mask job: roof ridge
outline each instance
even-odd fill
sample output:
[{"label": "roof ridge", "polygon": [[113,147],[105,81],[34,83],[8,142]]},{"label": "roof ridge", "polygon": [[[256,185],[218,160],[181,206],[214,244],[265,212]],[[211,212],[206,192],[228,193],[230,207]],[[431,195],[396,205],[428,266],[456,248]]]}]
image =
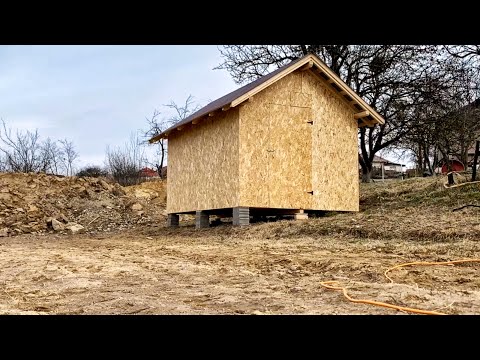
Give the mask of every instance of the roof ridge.
[{"label": "roof ridge", "polygon": [[288,63],[269,73],[264,75],[253,81],[209,103],[194,113],[151,138],[148,142],[153,143],[163,137],[167,137],[170,131],[188,124],[197,119],[210,114],[220,109],[225,110],[235,107],[250,97],[301,67],[305,67],[305,69],[316,69],[320,71],[320,75],[331,85],[333,90],[337,92],[346,99],[349,98],[350,106],[354,107],[360,112],[355,115],[355,119],[363,119],[362,124],[371,126],[376,123],[383,123],[385,120],[336,74],[314,53],[309,53]]}]

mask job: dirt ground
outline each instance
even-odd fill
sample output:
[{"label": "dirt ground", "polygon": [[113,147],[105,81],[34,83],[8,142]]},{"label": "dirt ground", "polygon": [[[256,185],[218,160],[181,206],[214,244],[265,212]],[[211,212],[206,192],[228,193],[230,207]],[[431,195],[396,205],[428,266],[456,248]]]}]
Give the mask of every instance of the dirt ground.
[{"label": "dirt ground", "polygon": [[[275,239],[261,239],[243,229],[233,230],[224,225],[211,234],[204,230],[198,231],[188,228],[169,231],[164,228],[152,228],[142,234],[133,231],[99,236],[75,235],[64,236],[56,235],[26,235],[0,240],[0,261],[2,265],[0,276],[0,313],[5,314],[404,314],[399,311],[349,302],[338,292],[322,288],[318,283],[328,280],[338,280],[348,287],[350,296],[454,314],[480,314],[480,279],[478,275],[480,264],[469,264],[454,266],[422,267],[398,270],[390,273],[395,282],[391,284],[382,274],[389,266],[411,261],[441,261],[467,257],[480,259],[480,244],[474,241],[407,243],[400,241],[363,240],[353,237],[333,237],[329,236]],[[280,223],[255,225],[261,233],[279,226],[288,226],[293,220]]]},{"label": "dirt ground", "polygon": [[471,207],[456,211],[451,210],[466,204],[478,204],[480,197],[480,183],[447,190],[440,179],[414,179],[390,184],[367,184],[361,188],[361,211],[357,213],[328,213],[323,217],[301,221],[286,220],[254,224],[248,227],[237,228],[224,224],[197,231],[187,220],[177,229],[165,228],[163,222],[138,225],[132,229],[69,235],[52,233],[19,235],[0,238],[0,314],[407,314],[397,310],[349,302],[340,292],[326,289],[319,284],[323,281],[336,280],[348,288],[348,293],[354,298],[374,300],[402,306],[453,314],[480,314],[480,263],[469,263],[452,266],[417,267],[403,268],[391,272],[392,284],[384,275],[385,270],[397,264],[414,261],[444,261],[480,258],[480,208]]}]

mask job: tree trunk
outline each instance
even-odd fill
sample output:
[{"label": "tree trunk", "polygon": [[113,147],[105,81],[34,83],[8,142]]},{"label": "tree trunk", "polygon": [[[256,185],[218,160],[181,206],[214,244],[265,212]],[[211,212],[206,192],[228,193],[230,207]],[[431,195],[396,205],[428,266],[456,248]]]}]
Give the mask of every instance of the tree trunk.
[{"label": "tree trunk", "polygon": [[432,170],[432,174],[435,175],[437,175],[435,171],[438,166],[439,161],[438,158],[438,150],[434,147]]},{"label": "tree trunk", "polygon": [[418,146],[418,158],[417,167],[420,174],[423,174],[423,152],[422,145],[419,141]]},{"label": "tree trunk", "polygon": [[163,176],[162,171],[164,162],[165,154],[165,146],[163,140],[163,138],[160,142],[161,150],[161,155],[159,167],[157,170],[157,171],[159,175],[160,179],[163,179]]},{"label": "tree trunk", "polygon": [[453,173],[448,173],[448,185],[454,185],[454,182]]},{"label": "tree trunk", "polygon": [[452,164],[451,160],[447,157],[447,163],[448,185],[454,185],[454,179],[452,171]]},{"label": "tree trunk", "polygon": [[462,162],[464,166],[464,170],[467,171],[468,169],[468,150],[470,146],[466,146],[462,154]]},{"label": "tree trunk", "polygon": [[363,168],[362,166],[362,183],[367,183],[371,182],[371,180],[372,168]]}]

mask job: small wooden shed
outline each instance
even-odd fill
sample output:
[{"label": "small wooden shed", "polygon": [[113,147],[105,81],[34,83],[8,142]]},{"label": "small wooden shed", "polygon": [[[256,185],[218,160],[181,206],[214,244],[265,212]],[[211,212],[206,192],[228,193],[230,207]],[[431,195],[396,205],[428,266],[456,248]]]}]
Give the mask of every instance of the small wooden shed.
[{"label": "small wooden shed", "polygon": [[265,215],[292,214],[299,219],[319,211],[359,211],[358,150],[358,127],[384,123],[384,119],[349,87],[315,55],[308,54],[212,102],[190,116],[150,139],[151,143],[167,137],[169,153],[168,160],[167,201],[168,226],[178,225],[178,214],[196,213],[197,227],[208,227],[210,214],[233,216],[233,225],[247,225],[251,216],[261,214]]}]

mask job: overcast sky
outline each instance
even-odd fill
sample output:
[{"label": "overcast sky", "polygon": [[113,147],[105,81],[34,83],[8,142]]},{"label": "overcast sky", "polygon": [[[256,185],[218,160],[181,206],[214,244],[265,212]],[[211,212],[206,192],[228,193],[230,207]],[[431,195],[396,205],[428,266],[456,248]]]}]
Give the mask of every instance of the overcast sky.
[{"label": "overcast sky", "polygon": [[162,105],[174,101],[181,104],[191,93],[199,104],[203,105],[237,88],[226,70],[212,70],[222,61],[217,46],[97,46],[0,46],[0,116],[9,127],[33,130],[38,129],[41,136],[54,139],[67,138],[73,141],[80,156],[79,166],[90,164],[103,165],[106,145],[121,145],[128,140],[130,133],[147,126],[145,119],[156,108],[167,114],[167,110]]}]

